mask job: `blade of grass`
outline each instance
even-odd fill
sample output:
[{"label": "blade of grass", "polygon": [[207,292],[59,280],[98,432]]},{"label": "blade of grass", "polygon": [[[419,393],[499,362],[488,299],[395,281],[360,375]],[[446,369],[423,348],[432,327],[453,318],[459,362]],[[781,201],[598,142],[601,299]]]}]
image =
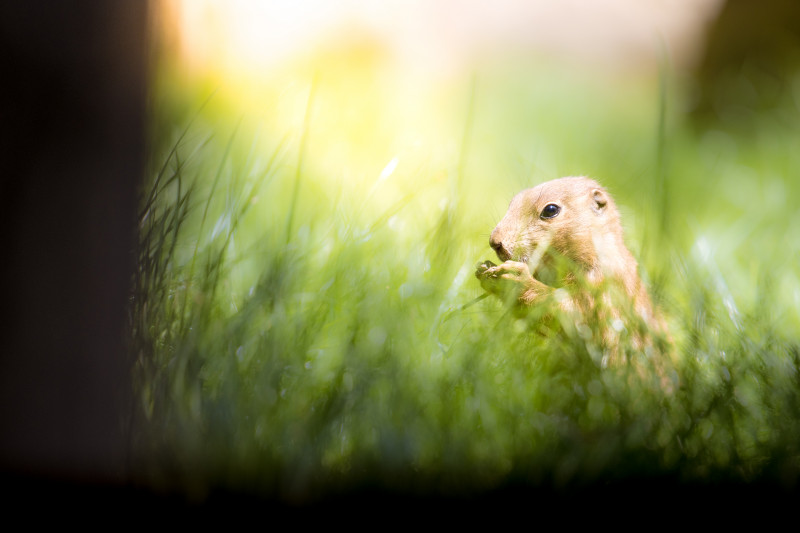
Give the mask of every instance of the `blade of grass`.
[{"label": "blade of grass", "polygon": [[295,213],[299,196],[304,159],[306,154],[313,103],[319,80],[319,75],[315,72],[309,91],[298,153],[298,159],[296,167],[294,186],[291,200],[286,228],[286,244],[288,245],[291,239]]},{"label": "blade of grass", "polygon": [[[226,163],[231,151],[235,138],[242,121],[241,116],[230,136],[227,144],[220,160],[215,177],[207,197],[198,230],[198,237],[195,242],[187,283],[191,283],[194,275],[200,242],[203,234],[203,230],[211,203],[223,172]],[[183,299],[180,322],[180,329],[182,330],[184,326],[186,307],[190,295],[188,290]]]}]

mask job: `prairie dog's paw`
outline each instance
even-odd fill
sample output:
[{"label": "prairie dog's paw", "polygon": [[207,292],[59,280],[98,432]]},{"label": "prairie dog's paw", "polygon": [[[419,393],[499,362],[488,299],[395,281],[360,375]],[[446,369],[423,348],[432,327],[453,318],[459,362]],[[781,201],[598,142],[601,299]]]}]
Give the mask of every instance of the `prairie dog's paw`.
[{"label": "prairie dog's paw", "polygon": [[488,261],[479,265],[476,271],[476,275],[480,281],[483,288],[487,291],[492,293],[505,295],[510,294],[519,295],[523,292],[533,283],[533,279],[527,265],[524,263],[512,261],[507,261],[499,265],[494,265]]},{"label": "prairie dog's paw", "polygon": [[475,274],[476,278],[481,279],[485,276],[485,272],[490,268],[497,266],[489,260],[479,263],[475,267],[476,269]]}]

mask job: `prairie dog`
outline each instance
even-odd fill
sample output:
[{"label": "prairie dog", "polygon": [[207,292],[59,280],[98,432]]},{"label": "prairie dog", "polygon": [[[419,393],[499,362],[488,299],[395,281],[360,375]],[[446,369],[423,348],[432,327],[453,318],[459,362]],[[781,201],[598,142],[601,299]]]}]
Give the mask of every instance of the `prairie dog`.
[{"label": "prairie dog", "polygon": [[[625,298],[648,327],[663,330],[662,321],[654,316],[652,303],[637,271],[637,262],[624,244],[619,212],[609,193],[594,180],[584,177],[567,177],[550,181],[520,192],[513,198],[507,212],[491,234],[490,245],[503,263],[499,265],[486,261],[478,265],[475,273],[483,288],[488,292],[513,301],[518,313],[547,300],[567,312],[587,313],[597,309],[598,297],[602,298],[606,318],[618,321],[626,316],[611,296],[609,289],[615,287],[616,295]],[[568,266],[560,275],[553,270],[563,258]],[[555,285],[560,285],[565,290],[556,292]]]}]

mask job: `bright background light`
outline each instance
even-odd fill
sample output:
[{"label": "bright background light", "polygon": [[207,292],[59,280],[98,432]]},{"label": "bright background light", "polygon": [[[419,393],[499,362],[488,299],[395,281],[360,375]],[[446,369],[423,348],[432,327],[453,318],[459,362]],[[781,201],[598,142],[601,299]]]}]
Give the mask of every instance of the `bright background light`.
[{"label": "bright background light", "polygon": [[602,61],[606,67],[650,68],[665,50],[678,65],[691,64],[696,58],[702,30],[722,5],[721,0],[560,0],[498,0],[490,2],[475,0],[344,0],[340,1],[320,0],[162,0],[168,31],[176,38],[181,54],[193,68],[217,68],[253,70],[268,69],[299,55],[323,51],[326,47],[359,34],[366,35],[390,51],[393,58],[407,69],[438,73],[468,68],[477,60],[512,51],[531,51],[589,62]]}]

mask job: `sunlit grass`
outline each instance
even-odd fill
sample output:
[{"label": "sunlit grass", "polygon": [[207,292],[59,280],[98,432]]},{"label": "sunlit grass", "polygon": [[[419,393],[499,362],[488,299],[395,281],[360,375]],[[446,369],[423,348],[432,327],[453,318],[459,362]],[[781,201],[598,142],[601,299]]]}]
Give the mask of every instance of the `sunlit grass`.
[{"label": "sunlit grass", "polygon": [[[769,123],[747,136],[715,130],[696,132],[683,123],[671,92],[662,155],[658,156],[659,84],[636,79],[615,83],[572,76],[536,63],[522,73],[494,72],[415,91],[359,54],[354,71],[336,56],[315,69],[242,93],[223,83],[204,105],[212,87],[181,105],[162,87],[151,182],[145,190],[140,226],[141,246],[132,313],[138,399],[133,428],[138,463],[149,481],[201,492],[219,486],[303,499],[363,485],[405,490],[457,493],[487,490],[513,481],[563,487],[636,476],[664,476],[691,481],[770,479],[792,484],[800,471],[800,392],[797,370],[800,285],[796,266],[800,248],[796,204],[797,133]],[[524,320],[515,320],[492,298],[461,308],[482,293],[472,274],[474,263],[492,257],[487,237],[517,191],[557,176],[588,174],[605,184],[622,207],[628,242],[668,319],[676,345],[673,394],[662,391],[656,370],[641,372],[642,365],[601,369],[602,347],[569,326],[543,335]],[[666,196],[655,196],[658,172],[667,176]],[[632,358],[647,366],[647,357],[627,345]]]}]

